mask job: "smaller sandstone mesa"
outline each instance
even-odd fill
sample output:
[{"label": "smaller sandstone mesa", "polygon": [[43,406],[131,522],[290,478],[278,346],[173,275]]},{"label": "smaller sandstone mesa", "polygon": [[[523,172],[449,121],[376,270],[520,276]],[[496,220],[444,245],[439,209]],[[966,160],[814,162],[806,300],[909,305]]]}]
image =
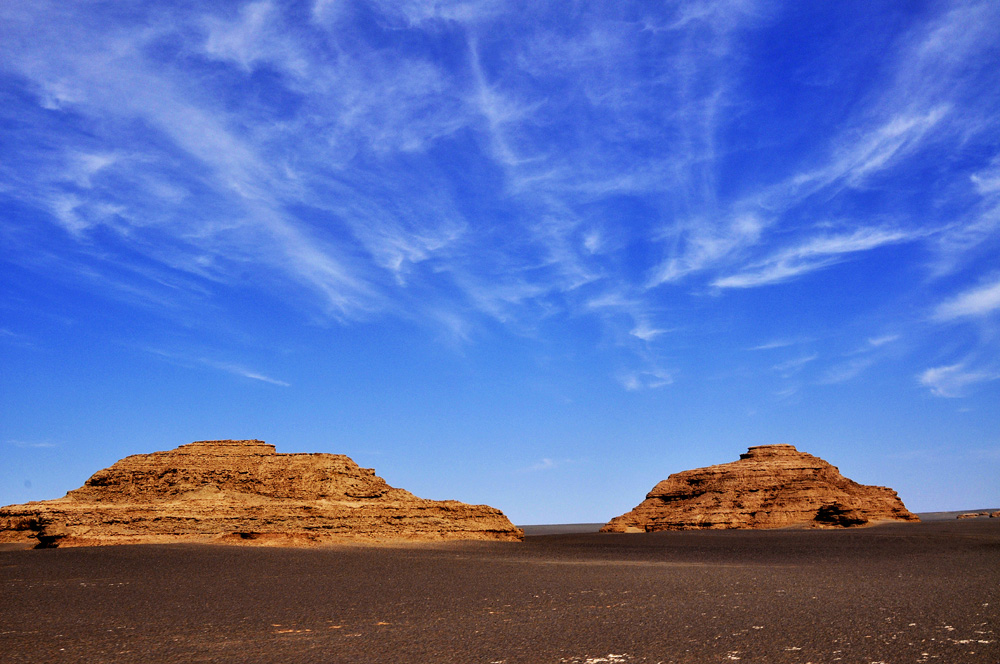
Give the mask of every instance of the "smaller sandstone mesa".
[{"label": "smaller sandstone mesa", "polygon": [[500,510],[484,505],[470,505],[458,501],[421,499],[404,490],[392,487],[370,469],[361,468],[347,456],[322,453],[283,454],[261,440],[221,440],[195,442],[169,451],[129,456],[94,474],[84,485],[62,498],[0,508],[0,542],[37,542],[40,547],[186,542],[300,546],[339,541],[426,540],[482,540],[521,541],[523,534]]},{"label": "smaller sandstone mesa", "polygon": [[602,532],[649,532],[670,530],[717,529],[762,529],[800,526],[823,527],[845,527],[862,526],[881,521],[919,521],[918,517],[907,510],[894,491],[886,487],[861,485],[842,476],[837,468],[817,457],[798,451],[793,445],[765,445],[752,447],[737,461],[673,474],[655,486],[643,502],[629,512],[611,520],[602,528]]}]

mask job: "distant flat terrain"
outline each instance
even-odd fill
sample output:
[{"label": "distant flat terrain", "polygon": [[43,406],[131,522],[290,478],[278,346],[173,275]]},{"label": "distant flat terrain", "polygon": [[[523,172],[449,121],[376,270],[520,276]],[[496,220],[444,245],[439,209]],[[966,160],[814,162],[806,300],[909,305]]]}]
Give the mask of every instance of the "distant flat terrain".
[{"label": "distant flat terrain", "polygon": [[931,521],[952,520],[956,519],[959,515],[968,514],[979,514],[992,513],[1000,511],[1000,507],[984,508],[968,510],[954,511],[933,512],[917,513],[922,521]]},{"label": "distant flat terrain", "polygon": [[523,530],[526,536],[545,535],[572,534],[597,533],[605,523],[578,523],[576,524],[560,524],[530,525],[520,526]]},{"label": "distant flat terrain", "polygon": [[951,520],[847,530],[718,531],[615,535],[588,532],[527,536],[522,544],[477,542],[387,546],[335,546],[311,549],[179,545],[0,551],[0,662],[248,662],[467,663],[772,662],[1000,663],[1000,519]]},{"label": "distant flat terrain", "polygon": [[[597,533],[605,524],[604,522],[596,523],[550,524],[528,525],[520,525],[526,535],[543,535],[566,534]],[[972,513],[980,514],[1000,511],[1000,507],[984,508],[970,510],[930,512],[917,513],[922,521],[931,521],[954,520],[958,515]]]}]

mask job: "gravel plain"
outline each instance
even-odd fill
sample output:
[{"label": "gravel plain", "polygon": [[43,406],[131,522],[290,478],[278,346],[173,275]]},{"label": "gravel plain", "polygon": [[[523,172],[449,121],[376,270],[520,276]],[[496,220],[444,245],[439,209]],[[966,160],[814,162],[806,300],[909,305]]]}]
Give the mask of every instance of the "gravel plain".
[{"label": "gravel plain", "polygon": [[0,551],[0,662],[251,662],[577,664],[660,662],[916,663],[922,662],[998,664],[1000,653],[1000,519],[979,518],[843,530],[716,531],[639,534],[596,534],[584,527],[528,528],[524,543],[470,542],[376,546],[347,545],[305,549],[226,546],[157,545],[31,550],[7,546]]}]

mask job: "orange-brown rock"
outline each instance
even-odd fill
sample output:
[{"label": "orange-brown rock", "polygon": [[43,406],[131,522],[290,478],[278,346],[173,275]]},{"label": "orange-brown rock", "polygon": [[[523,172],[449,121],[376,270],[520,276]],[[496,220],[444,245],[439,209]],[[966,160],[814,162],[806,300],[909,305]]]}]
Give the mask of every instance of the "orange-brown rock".
[{"label": "orange-brown rock", "polygon": [[667,530],[755,528],[760,529],[796,526],[837,527],[859,526],[886,520],[919,521],[918,517],[908,511],[893,490],[885,487],[860,485],[842,476],[837,468],[817,457],[797,451],[793,445],[752,446],[738,461],[673,474],[659,483],[647,494],[646,499],[631,511],[613,519],[602,528],[602,532],[647,532]]},{"label": "orange-brown rock", "polygon": [[82,486],[62,498],[0,508],[0,542],[38,542],[39,546],[74,546],[165,542],[211,542],[257,544],[302,545],[345,540],[444,540],[459,539],[520,540],[523,535],[500,511],[489,506],[423,499],[401,489],[391,487],[371,469],[361,468],[344,454],[278,454],[273,446],[258,440],[199,441],[168,451],[130,456],[95,474]]}]

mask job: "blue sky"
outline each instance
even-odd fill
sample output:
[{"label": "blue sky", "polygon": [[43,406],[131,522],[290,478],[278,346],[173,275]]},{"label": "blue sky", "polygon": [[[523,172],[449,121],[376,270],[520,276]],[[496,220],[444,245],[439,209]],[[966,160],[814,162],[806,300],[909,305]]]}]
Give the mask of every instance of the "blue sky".
[{"label": "blue sky", "polygon": [[343,2],[33,2],[0,5],[0,504],[59,497],[120,457],[211,438],[263,438],[285,452],[342,452],[417,495],[495,505],[518,523],[603,521],[629,509],[670,472],[735,460],[750,445],[787,442],[826,459],[858,482],[893,486],[913,511],[1000,506],[1000,5],[994,2],[818,3],[736,1],[659,3]]}]

